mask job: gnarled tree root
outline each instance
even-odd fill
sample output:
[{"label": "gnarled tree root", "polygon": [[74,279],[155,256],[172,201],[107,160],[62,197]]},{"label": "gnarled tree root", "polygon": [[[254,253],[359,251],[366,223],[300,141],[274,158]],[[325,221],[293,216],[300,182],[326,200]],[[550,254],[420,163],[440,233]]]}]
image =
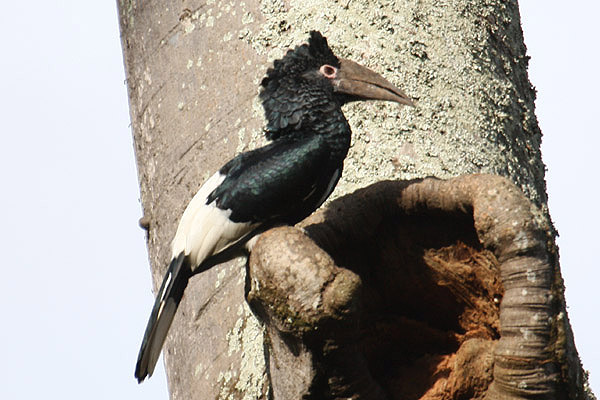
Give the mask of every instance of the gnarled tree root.
[{"label": "gnarled tree root", "polygon": [[304,230],[287,227],[272,229],[261,236],[250,255],[248,301],[266,323],[269,342],[269,369],[274,399],[449,399],[584,398],[582,373],[566,314],[563,290],[552,233],[546,220],[515,186],[502,177],[487,175],[470,175],[445,181],[432,178],[407,182],[381,182],[334,201],[303,223]]}]

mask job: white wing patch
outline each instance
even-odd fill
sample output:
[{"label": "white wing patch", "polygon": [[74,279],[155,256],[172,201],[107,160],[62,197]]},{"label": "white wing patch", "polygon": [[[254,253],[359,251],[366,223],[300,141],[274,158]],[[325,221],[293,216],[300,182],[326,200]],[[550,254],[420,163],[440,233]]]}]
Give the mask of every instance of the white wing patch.
[{"label": "white wing patch", "polygon": [[217,172],[204,183],[187,206],[180,220],[177,231],[172,243],[172,253],[174,258],[182,251],[191,258],[192,268],[197,267],[207,258],[222,250],[259,224],[243,223],[237,223],[230,220],[231,210],[222,210],[217,207],[214,201],[206,205],[207,196],[222,183],[226,176]]}]

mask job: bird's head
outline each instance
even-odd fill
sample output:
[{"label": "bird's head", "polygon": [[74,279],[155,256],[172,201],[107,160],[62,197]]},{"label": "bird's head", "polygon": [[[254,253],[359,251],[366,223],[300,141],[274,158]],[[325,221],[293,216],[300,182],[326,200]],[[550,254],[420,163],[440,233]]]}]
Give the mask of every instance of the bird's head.
[{"label": "bird's head", "polygon": [[274,61],[273,67],[268,69],[266,77],[262,80],[260,96],[264,107],[267,124],[266,134],[269,139],[275,139],[290,131],[309,125],[315,114],[330,112],[351,101],[362,100],[384,100],[412,106],[413,102],[404,92],[375,72],[352,61],[337,58],[328,45],[326,38],[317,31],[311,31],[308,43],[289,50],[283,58]]}]

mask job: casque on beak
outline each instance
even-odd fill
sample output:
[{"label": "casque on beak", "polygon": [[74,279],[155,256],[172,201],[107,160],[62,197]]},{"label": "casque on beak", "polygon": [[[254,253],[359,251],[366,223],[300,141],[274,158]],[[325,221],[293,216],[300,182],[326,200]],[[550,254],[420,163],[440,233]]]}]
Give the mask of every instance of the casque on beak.
[{"label": "casque on beak", "polygon": [[400,89],[396,87],[380,75],[373,71],[355,62],[344,59],[340,59],[340,67],[336,72],[336,76],[332,80],[334,91],[349,95],[356,98],[357,100],[362,99],[380,100],[393,101],[405,105],[414,106],[413,101]]}]

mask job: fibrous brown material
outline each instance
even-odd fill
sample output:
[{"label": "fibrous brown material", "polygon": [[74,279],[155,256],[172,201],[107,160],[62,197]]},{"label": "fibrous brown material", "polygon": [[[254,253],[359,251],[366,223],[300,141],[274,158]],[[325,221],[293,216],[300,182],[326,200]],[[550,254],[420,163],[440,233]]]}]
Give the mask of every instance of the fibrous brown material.
[{"label": "fibrous brown material", "polygon": [[251,254],[249,302],[265,321],[269,340],[269,369],[274,399],[446,399],[579,398],[583,397],[581,371],[566,318],[562,288],[550,231],[533,205],[507,179],[489,175],[471,175],[445,181],[434,179],[405,182],[381,182],[334,201],[303,223],[304,233],[296,228],[277,228],[262,235]]}]

